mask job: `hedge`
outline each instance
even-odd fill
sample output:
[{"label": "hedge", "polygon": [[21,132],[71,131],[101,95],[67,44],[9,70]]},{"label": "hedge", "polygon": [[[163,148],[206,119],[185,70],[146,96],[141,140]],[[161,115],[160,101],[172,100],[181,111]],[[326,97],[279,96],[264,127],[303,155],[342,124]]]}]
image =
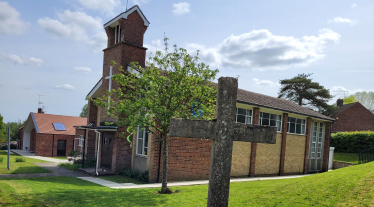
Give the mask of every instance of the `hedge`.
[{"label": "hedge", "polygon": [[330,145],[331,147],[335,147],[335,152],[353,153],[357,153],[365,149],[372,147],[374,147],[374,132],[370,131],[359,131],[355,132],[343,132],[335,133],[331,135],[331,141]]}]

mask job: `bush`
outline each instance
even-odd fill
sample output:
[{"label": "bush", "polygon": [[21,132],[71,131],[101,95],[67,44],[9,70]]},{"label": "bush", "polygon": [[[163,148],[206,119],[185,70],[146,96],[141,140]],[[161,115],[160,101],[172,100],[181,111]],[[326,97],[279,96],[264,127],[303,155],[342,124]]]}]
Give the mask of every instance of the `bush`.
[{"label": "bush", "polygon": [[127,177],[143,182],[148,183],[149,178],[148,171],[143,172],[135,171],[132,170],[127,168],[123,168],[120,172],[120,176],[121,175],[125,177]]},{"label": "bush", "polygon": [[65,163],[61,163],[59,164],[58,165],[58,166],[66,168],[70,170],[75,171],[79,168],[81,168],[81,164],[75,164]]},{"label": "bush", "polygon": [[[15,145],[11,144],[10,147],[10,149],[17,149],[17,145]],[[1,147],[0,150],[7,150],[7,145],[5,145]]]},{"label": "bush", "polygon": [[362,131],[360,132],[343,132],[335,133],[331,135],[331,142],[330,146],[335,148],[335,152],[352,153],[357,153],[365,149],[372,147],[374,147],[374,132],[370,131]]},{"label": "bush", "polygon": [[25,159],[21,157],[16,157],[15,160],[15,162],[25,162]]},{"label": "bush", "polygon": [[[84,166],[85,168],[94,167],[96,166],[96,159],[86,159],[84,163]],[[80,164],[81,166],[82,162],[82,159],[77,159],[79,160],[74,160],[74,164]]]},{"label": "bush", "polygon": [[0,157],[0,163],[2,163],[4,158],[2,157]]}]

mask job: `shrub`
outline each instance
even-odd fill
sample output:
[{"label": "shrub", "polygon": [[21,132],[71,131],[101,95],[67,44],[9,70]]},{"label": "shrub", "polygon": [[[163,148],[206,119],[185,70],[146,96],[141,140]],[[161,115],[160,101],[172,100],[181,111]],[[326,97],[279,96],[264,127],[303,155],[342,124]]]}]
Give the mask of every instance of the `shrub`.
[{"label": "shrub", "polygon": [[343,132],[335,133],[331,135],[331,142],[330,146],[335,148],[335,152],[353,153],[357,153],[365,149],[372,147],[374,147],[374,132],[370,131],[362,131],[360,132]]},{"label": "shrub", "polygon": [[2,163],[4,158],[5,157],[0,157],[0,163]]},{"label": "shrub", "polygon": [[59,164],[58,165],[58,166],[66,168],[70,170],[75,171],[79,168],[81,168],[81,165],[79,164],[62,163],[61,163]]},{"label": "shrub", "polygon": [[[84,167],[86,168],[91,167],[95,167],[96,165],[96,159],[86,159],[84,163]],[[82,159],[77,159],[79,160],[74,160],[74,164],[78,164],[81,165],[82,163]]]},{"label": "shrub", "polygon": [[15,160],[15,162],[25,162],[25,159],[21,157],[16,157]]},{"label": "shrub", "polygon": [[[17,149],[17,145],[15,145],[11,144],[10,147],[10,149]],[[7,150],[7,145],[5,145],[1,147],[0,150]]]},{"label": "shrub", "polygon": [[149,179],[148,171],[141,172],[137,171],[133,171],[133,170],[127,168],[123,168],[120,172],[120,175],[134,179],[138,180],[139,181],[147,183]]}]

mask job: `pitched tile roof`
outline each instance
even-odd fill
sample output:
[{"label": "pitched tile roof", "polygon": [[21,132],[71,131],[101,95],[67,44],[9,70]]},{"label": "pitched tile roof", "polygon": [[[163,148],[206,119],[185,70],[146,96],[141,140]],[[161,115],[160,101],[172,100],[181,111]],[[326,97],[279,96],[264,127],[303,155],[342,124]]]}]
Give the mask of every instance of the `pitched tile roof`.
[{"label": "pitched tile roof", "polygon": [[340,107],[339,108],[333,115],[330,116],[333,117],[334,117],[346,110],[353,106],[354,105],[358,103],[359,102],[353,102],[355,103],[345,104]]},{"label": "pitched tile roof", "polygon": [[259,106],[262,107],[274,109],[297,114],[318,118],[326,120],[332,121],[335,120],[327,116],[321,114],[315,111],[301,106],[293,102],[283,99],[264,95],[248,91],[242,89],[238,89],[237,96],[237,102],[242,103]]},{"label": "pitched tile roof", "polygon": [[[87,123],[87,118],[83,117],[64,116],[60,115],[45,114],[37,113],[32,113],[35,119],[35,121],[39,130],[38,134],[39,133],[52,134],[58,134],[75,135],[75,128],[72,126],[82,125],[86,125]],[[55,130],[53,124],[51,123],[62,123],[66,126],[66,131],[59,131]]]}]

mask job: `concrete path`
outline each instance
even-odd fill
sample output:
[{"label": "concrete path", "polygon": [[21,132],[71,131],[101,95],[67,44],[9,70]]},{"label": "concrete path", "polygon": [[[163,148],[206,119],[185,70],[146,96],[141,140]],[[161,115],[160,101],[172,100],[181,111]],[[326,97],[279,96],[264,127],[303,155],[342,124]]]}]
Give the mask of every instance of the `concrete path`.
[{"label": "concrete path", "polygon": [[[90,182],[91,182],[107,187],[114,189],[124,189],[145,188],[159,188],[161,187],[161,183],[148,184],[144,184],[122,183],[116,183],[98,178],[88,177],[76,177]],[[287,179],[298,178],[303,177],[311,175],[309,174],[305,175],[298,175],[286,176],[266,177],[262,177],[240,178],[235,178],[230,180],[230,182],[246,182],[251,181],[266,180]],[[170,187],[177,186],[185,186],[200,185],[204,185],[209,183],[209,180],[199,180],[197,181],[192,181],[174,182],[168,183],[169,188]]]},{"label": "concrete path", "polygon": [[47,177],[60,176],[64,176],[81,177],[86,175],[84,174],[79,172],[68,170],[68,169],[57,166],[60,163],[56,163],[51,162],[47,163],[32,163],[38,166],[51,171],[51,173],[43,173],[23,174],[0,174],[0,178],[11,177]]},{"label": "concrete path", "polygon": [[[9,154],[14,154],[11,149]],[[3,150],[3,151],[7,153],[7,150]]]},{"label": "concrete path", "polygon": [[36,159],[52,162],[57,163],[69,163],[69,162],[66,158],[66,160],[52,158],[39,156],[35,156],[35,153],[31,153],[30,151],[24,150],[10,150],[16,154],[26,157]]}]

